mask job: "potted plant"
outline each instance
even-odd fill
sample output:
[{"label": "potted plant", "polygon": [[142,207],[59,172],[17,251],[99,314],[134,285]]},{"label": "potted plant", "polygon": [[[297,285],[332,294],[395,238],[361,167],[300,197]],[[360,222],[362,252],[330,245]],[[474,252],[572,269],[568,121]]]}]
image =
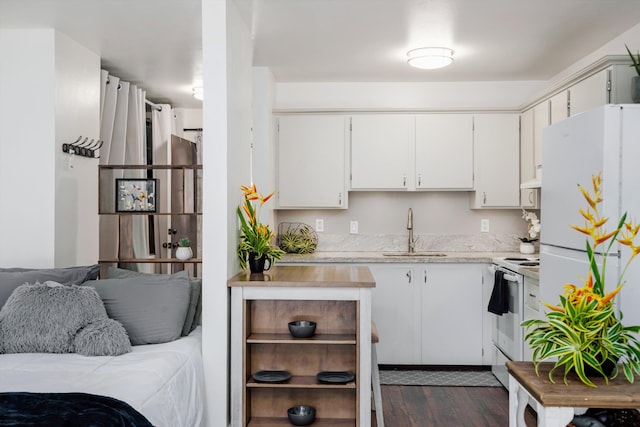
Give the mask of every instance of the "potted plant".
[{"label": "potted plant", "polygon": [[528,224],[528,236],[519,238],[521,241],[520,248],[520,252],[524,254],[531,254],[535,252],[535,248],[533,242],[538,241],[537,236],[541,229],[541,224],[536,214],[532,212],[527,212],[523,207],[522,212],[522,218],[526,220]]},{"label": "potted plant", "polygon": [[191,258],[193,255],[191,247],[191,240],[187,237],[182,237],[178,242],[178,246],[176,250],[176,257],[181,260],[185,260]]},{"label": "potted plant", "polygon": [[635,68],[637,75],[632,78],[631,87],[631,96],[634,103],[640,103],[640,51],[635,56],[631,51],[625,43],[625,47],[632,62],[630,66]]},{"label": "potted plant", "polygon": [[[614,231],[608,232],[604,228],[608,219],[601,216],[597,206],[603,201],[600,193],[601,175],[593,176],[593,194],[578,186],[588,204],[587,210],[579,209],[585,220],[584,226],[572,225],[574,229],[588,235],[586,247],[590,269],[582,287],[568,283],[556,306],[542,302],[550,311],[545,313],[546,319],[532,319],[521,323],[527,330],[525,340],[533,350],[533,361],[538,372],[539,362],[556,357],[555,364],[548,374],[551,382],[556,368],[563,368],[565,384],[569,372],[574,372],[585,385],[595,386],[588,376],[603,376],[607,382],[618,374],[618,364],[622,367],[628,382],[634,382],[634,374],[640,374],[640,343],[636,337],[640,326],[624,326],[621,322],[623,316],[614,309],[614,298],[623,286],[623,276],[632,259],[640,252],[640,246],[634,245],[634,240],[640,229],[640,225],[626,220],[626,213],[621,217]],[[612,291],[605,292],[605,275],[607,255],[616,241],[631,248],[632,254],[622,270]],[[595,255],[598,251],[603,253],[601,266],[596,260]]]},{"label": "potted plant", "polygon": [[241,234],[237,249],[237,253],[241,269],[246,269],[248,263],[252,273],[259,273],[269,269],[276,259],[280,259],[284,252],[279,247],[271,244],[271,239],[275,236],[268,225],[260,223],[259,218],[260,208],[273,196],[273,192],[266,196],[264,196],[258,192],[254,183],[249,187],[241,186],[244,196],[244,203],[237,208],[237,214],[240,220],[241,228]]}]

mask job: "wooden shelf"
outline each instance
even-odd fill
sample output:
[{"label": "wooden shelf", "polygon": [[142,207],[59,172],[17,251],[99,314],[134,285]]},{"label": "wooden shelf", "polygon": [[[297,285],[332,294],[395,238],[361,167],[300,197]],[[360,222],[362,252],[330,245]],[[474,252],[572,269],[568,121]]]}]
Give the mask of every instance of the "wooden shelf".
[{"label": "wooden shelf", "polygon": [[293,337],[289,334],[269,333],[253,333],[248,336],[246,343],[250,344],[259,343],[309,345],[332,344],[339,345],[355,345],[357,342],[355,334],[317,334],[309,338],[297,338]]},{"label": "wooden shelf", "polygon": [[202,164],[188,165],[99,165],[99,168],[103,169],[130,170],[148,169],[151,170],[169,170],[192,169],[202,169]]},{"label": "wooden shelf", "polygon": [[[247,427],[289,427],[292,425],[288,420],[288,418],[270,418],[254,417],[249,420]],[[311,426],[316,427],[351,427],[355,426],[356,421],[352,419],[316,419]]]},{"label": "wooden shelf", "polygon": [[189,215],[197,215],[201,216],[203,212],[111,212],[101,211],[97,213],[100,215],[113,215],[124,216],[131,215],[160,216],[166,216]]},{"label": "wooden shelf", "polygon": [[252,388],[293,388],[316,389],[356,389],[357,385],[355,381],[344,384],[330,384],[318,382],[315,376],[293,376],[291,379],[283,383],[270,383],[258,382],[251,378],[247,383],[247,387]]},{"label": "wooden shelf", "polygon": [[164,263],[202,263],[202,259],[198,258],[192,258],[185,260],[180,260],[176,258],[154,258],[150,259],[130,258],[119,258],[117,259],[101,259],[97,262],[102,263]]}]

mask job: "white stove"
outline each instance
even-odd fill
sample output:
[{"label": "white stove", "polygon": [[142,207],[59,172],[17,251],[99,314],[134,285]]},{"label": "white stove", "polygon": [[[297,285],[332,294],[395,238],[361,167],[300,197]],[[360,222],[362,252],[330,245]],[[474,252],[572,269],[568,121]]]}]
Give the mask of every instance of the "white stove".
[{"label": "white stove", "polygon": [[534,271],[539,271],[540,260],[538,256],[532,256],[528,257],[524,256],[521,257],[516,256],[512,257],[498,257],[493,259],[493,263],[504,268],[506,268],[516,272],[523,268]]}]

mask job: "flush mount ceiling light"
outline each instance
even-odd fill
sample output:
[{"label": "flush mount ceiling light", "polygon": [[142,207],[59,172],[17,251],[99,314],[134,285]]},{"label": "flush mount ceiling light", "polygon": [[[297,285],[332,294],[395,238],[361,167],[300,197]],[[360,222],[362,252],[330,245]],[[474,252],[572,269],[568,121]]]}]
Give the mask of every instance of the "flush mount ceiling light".
[{"label": "flush mount ceiling light", "polygon": [[424,69],[435,69],[444,67],[452,63],[454,50],[442,47],[426,47],[422,48],[414,49],[407,52],[408,60],[408,64],[414,67]]},{"label": "flush mount ceiling light", "polygon": [[194,87],[193,90],[193,97],[199,100],[203,100],[203,88],[201,87]]}]

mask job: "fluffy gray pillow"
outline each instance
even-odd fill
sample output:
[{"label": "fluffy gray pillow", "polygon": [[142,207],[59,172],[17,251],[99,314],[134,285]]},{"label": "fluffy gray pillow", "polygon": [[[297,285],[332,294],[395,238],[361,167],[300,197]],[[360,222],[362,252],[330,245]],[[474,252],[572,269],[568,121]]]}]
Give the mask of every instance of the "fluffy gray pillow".
[{"label": "fluffy gray pillow", "polygon": [[[183,326],[181,335],[186,336],[195,329],[195,328],[200,322],[202,300],[201,297],[202,279],[198,278],[189,278],[190,286],[190,293],[189,306]],[[150,276],[164,277],[169,280],[176,275],[151,274],[139,272],[113,267],[109,267],[106,274],[106,279],[115,278],[126,278]],[[179,272],[178,275],[184,275],[184,272]]]},{"label": "fluffy gray pillow", "polygon": [[98,277],[100,268],[98,264],[95,265],[60,268],[39,269],[17,268],[0,268],[0,308],[4,305],[8,298],[17,287],[25,283],[31,283],[51,281],[67,285],[78,285],[88,280],[96,279]]},{"label": "fluffy gray pillow", "polygon": [[117,355],[126,353],[131,351],[131,344],[126,331],[122,325],[115,320],[108,318],[104,318],[93,322],[78,331],[74,340],[74,344],[76,353],[87,356]]},{"label": "fluffy gray pillow", "polygon": [[154,344],[172,341],[180,337],[189,305],[190,293],[190,285],[187,271],[183,271],[170,276],[147,275],[121,279],[107,279],[88,281],[83,285],[94,287],[105,305],[109,317],[119,321],[125,328],[133,345]]},{"label": "fluffy gray pillow", "polygon": [[[96,291],[92,288],[72,285],[68,286],[49,281],[44,283],[28,284],[21,285],[14,291],[0,311],[0,336],[2,340],[1,350],[5,353],[71,353],[76,352],[75,342],[78,331],[89,326],[94,322],[102,322],[95,326],[103,325],[103,321],[109,320],[105,308]],[[112,333],[103,335],[94,340],[103,340],[99,344],[95,343],[89,348],[82,342],[78,353],[90,355],[119,355],[132,350],[125,331],[116,329]]]}]

